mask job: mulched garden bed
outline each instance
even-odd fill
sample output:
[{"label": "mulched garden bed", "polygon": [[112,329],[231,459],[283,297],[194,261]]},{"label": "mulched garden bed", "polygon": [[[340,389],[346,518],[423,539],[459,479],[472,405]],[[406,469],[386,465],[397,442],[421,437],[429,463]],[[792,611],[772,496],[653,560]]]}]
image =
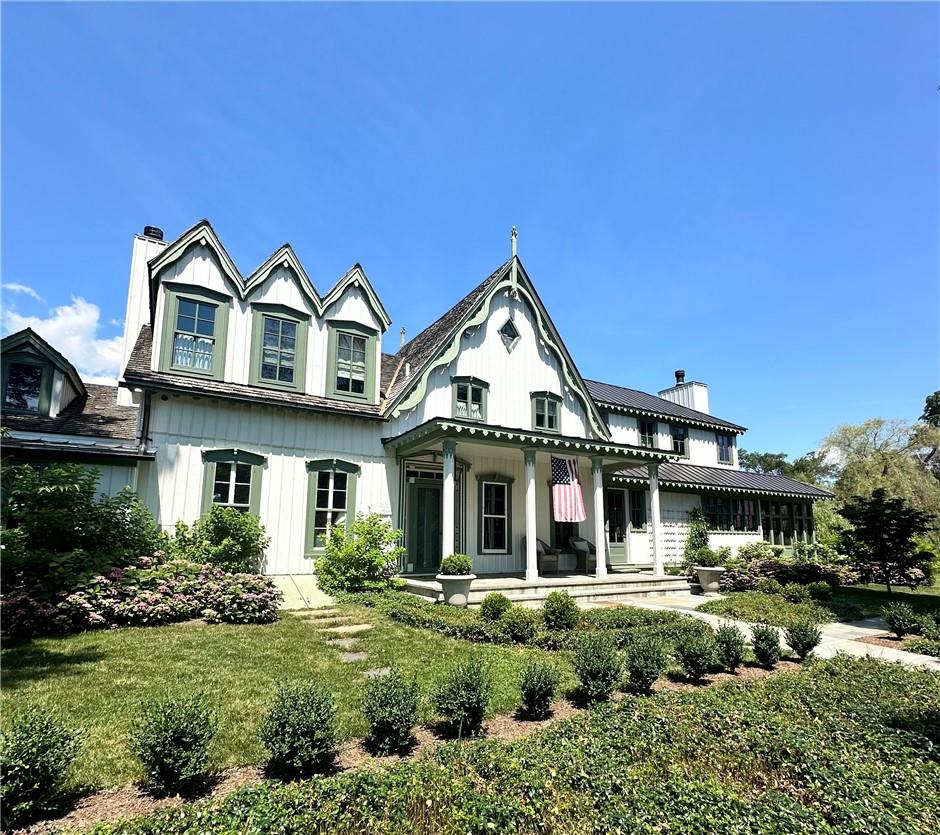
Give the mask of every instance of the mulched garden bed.
[{"label": "mulched garden bed", "polygon": [[863,643],[888,647],[901,650],[905,650],[907,644],[917,639],[920,636],[914,635],[907,635],[902,638],[898,638],[889,632],[881,635],[853,639],[856,641]]}]

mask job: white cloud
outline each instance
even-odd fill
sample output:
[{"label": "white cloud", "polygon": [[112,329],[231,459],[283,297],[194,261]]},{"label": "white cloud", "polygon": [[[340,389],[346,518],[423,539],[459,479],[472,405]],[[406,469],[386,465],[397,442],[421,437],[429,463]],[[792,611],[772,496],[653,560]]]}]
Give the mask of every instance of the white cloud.
[{"label": "white cloud", "polygon": [[0,287],[5,291],[13,293],[19,293],[24,294],[40,302],[46,302],[32,287],[24,284],[10,282],[12,283],[3,283]]},{"label": "white cloud", "polygon": [[120,368],[123,339],[121,335],[108,338],[99,338],[100,318],[100,308],[80,297],[73,297],[71,304],[54,308],[46,318],[21,315],[9,309],[3,311],[2,325],[5,331],[10,334],[28,326],[45,339],[75,365],[84,380],[88,382],[114,383],[120,373]]}]

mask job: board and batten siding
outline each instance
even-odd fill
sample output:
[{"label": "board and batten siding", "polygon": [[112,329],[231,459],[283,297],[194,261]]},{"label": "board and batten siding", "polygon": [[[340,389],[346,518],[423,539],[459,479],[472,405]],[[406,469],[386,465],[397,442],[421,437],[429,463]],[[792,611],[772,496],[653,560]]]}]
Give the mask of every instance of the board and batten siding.
[{"label": "board and batten siding", "polygon": [[[583,403],[572,391],[568,390],[556,355],[542,343],[534,317],[527,303],[509,298],[503,291],[492,300],[487,320],[460,337],[460,351],[453,361],[430,372],[425,396],[414,408],[390,418],[389,435],[399,434],[434,418],[453,418],[452,377],[475,377],[488,383],[486,423],[526,430],[534,428],[530,392],[549,391],[562,397],[561,433],[573,437],[590,437]],[[511,314],[520,338],[511,351],[507,350],[499,331]]]},{"label": "board and batten siding", "polygon": [[111,497],[116,495],[126,488],[135,490],[136,484],[135,471],[136,465],[119,465],[109,464],[107,465],[94,465],[98,472],[98,490],[100,494]]},{"label": "board and batten siding", "polygon": [[141,470],[141,494],[164,530],[171,531],[178,519],[192,524],[201,514],[204,450],[240,449],[264,456],[259,516],[271,541],[267,549],[264,569],[267,574],[312,574],[313,562],[304,557],[308,483],[306,461],[337,457],[361,467],[356,488],[357,512],[376,513],[390,520],[398,488],[398,467],[394,458],[387,458],[381,443],[380,423],[358,419],[284,410],[275,412],[265,407],[198,400],[182,397],[153,398],[150,429],[152,442],[157,451],[156,460]]},{"label": "board and batten siding", "polygon": [[[693,427],[688,427],[688,456],[678,462],[704,466],[721,466],[738,469],[737,448],[737,436],[730,431],[722,434],[728,434],[732,440],[732,464],[719,464],[715,430]],[[636,445],[640,443],[638,423],[645,418],[617,413],[609,413],[608,420],[612,438],[615,442]],[[656,448],[672,451],[671,423],[655,420],[656,426]]]}]

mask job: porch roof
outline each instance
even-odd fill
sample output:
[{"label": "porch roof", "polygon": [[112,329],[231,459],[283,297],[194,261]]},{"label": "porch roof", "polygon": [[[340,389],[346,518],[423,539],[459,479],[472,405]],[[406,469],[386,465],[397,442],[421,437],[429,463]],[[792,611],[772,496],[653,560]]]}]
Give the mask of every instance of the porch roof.
[{"label": "porch roof", "polygon": [[588,439],[530,430],[524,430],[457,419],[435,418],[397,436],[382,439],[383,445],[400,453],[411,452],[433,443],[447,439],[491,445],[509,446],[520,449],[530,449],[586,456],[600,456],[619,459],[624,462],[639,462],[660,463],[676,460],[679,456],[672,452],[600,440]]}]

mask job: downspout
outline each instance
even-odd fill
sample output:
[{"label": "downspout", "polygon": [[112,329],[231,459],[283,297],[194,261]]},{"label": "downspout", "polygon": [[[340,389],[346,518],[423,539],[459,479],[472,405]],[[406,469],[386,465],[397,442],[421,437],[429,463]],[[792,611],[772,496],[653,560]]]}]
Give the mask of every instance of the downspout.
[{"label": "downspout", "polygon": [[[140,438],[138,446],[138,452],[142,454],[146,452],[149,435],[151,400],[151,392],[147,390],[143,392],[143,399],[141,415],[141,423]],[[140,462],[134,467],[133,488],[136,494],[138,490],[138,481]]]}]

